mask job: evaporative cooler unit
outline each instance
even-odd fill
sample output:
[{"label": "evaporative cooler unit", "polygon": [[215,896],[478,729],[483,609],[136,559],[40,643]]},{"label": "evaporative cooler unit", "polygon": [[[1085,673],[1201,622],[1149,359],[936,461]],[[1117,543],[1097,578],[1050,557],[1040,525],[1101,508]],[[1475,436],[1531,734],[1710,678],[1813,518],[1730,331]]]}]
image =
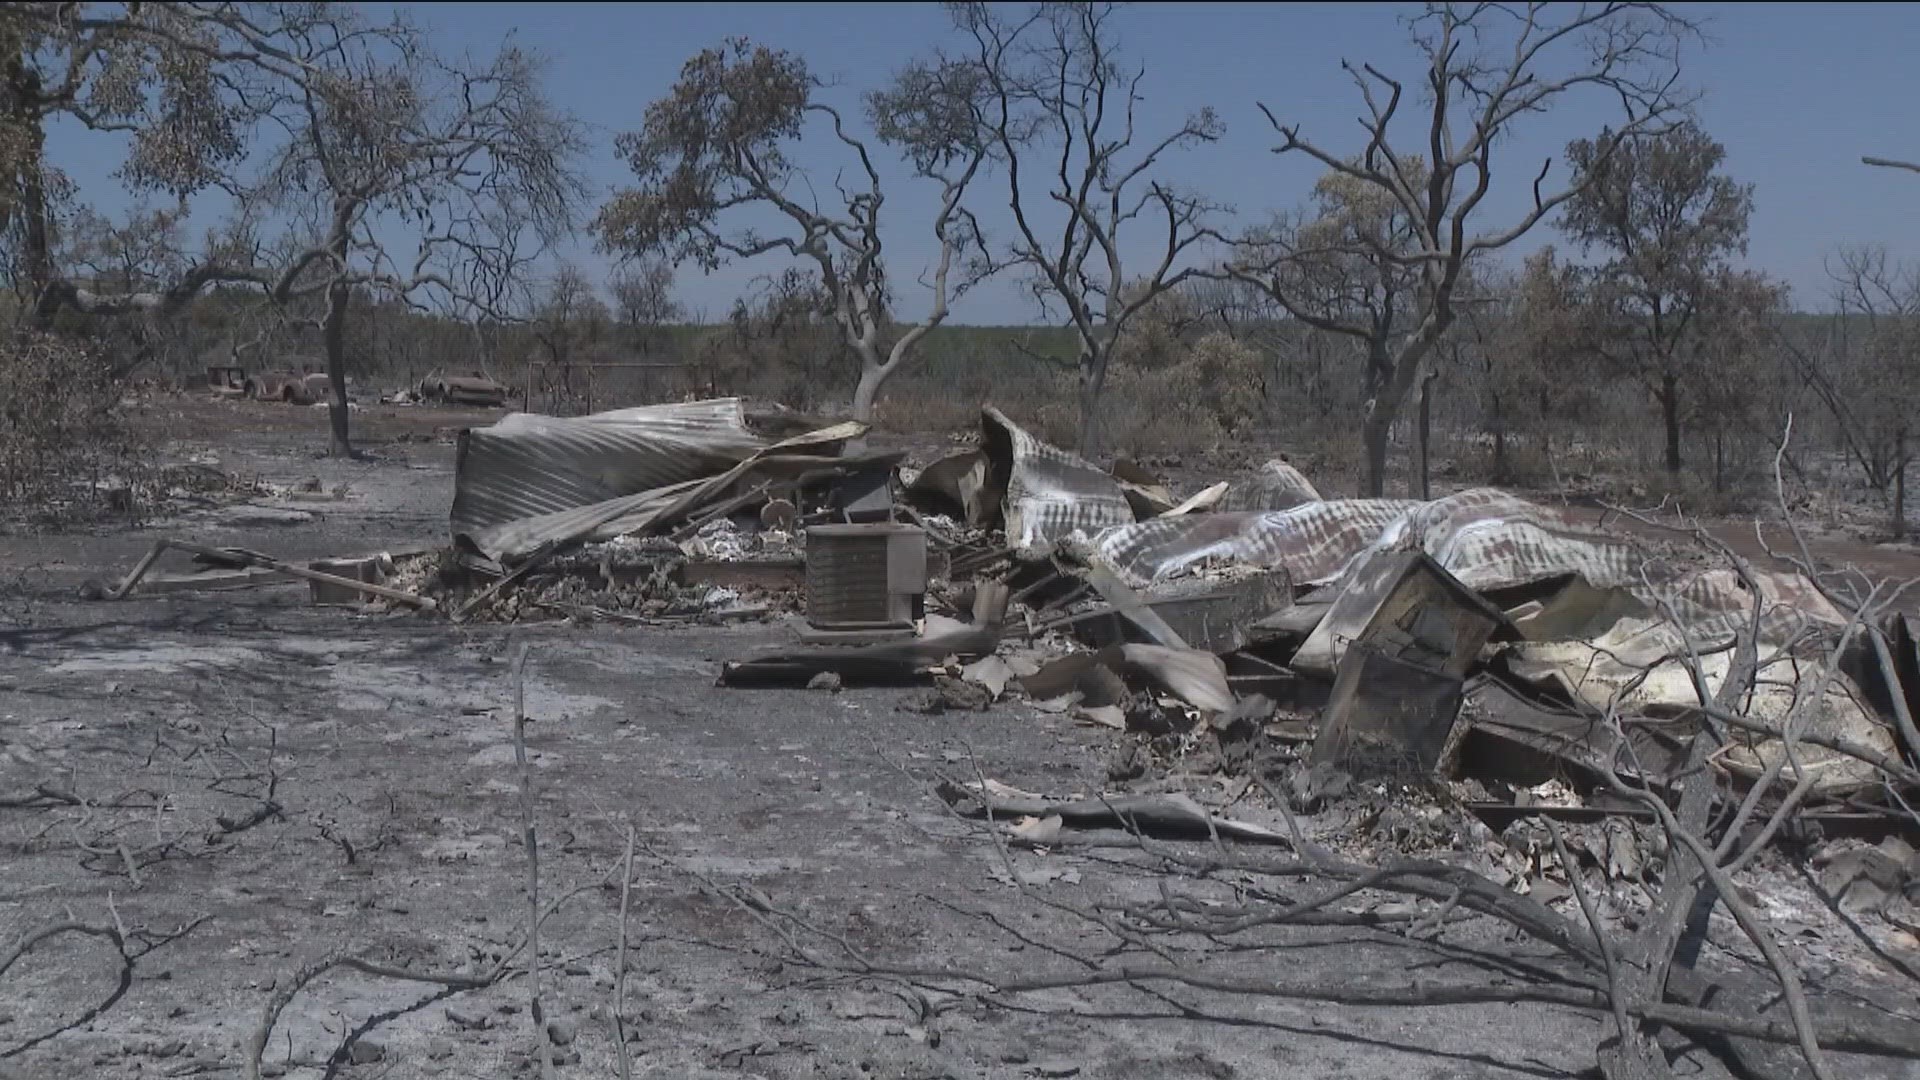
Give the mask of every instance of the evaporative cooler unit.
[{"label": "evaporative cooler unit", "polygon": [[807,622],[822,630],[877,630],[910,628],[924,616],[924,600],[927,584],[927,549],[925,532],[916,526],[893,523],[817,525],[805,530]]}]

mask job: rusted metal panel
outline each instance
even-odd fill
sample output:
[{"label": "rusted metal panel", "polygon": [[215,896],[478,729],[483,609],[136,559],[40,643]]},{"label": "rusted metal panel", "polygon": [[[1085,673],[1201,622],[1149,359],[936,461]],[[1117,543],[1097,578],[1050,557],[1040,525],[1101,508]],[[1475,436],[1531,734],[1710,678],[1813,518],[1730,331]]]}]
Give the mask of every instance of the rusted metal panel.
[{"label": "rusted metal panel", "polygon": [[1423,552],[1389,552],[1371,551],[1347,573],[1340,595],[1294,656],[1290,665],[1303,672],[1334,675],[1350,642],[1370,640],[1376,648],[1406,662],[1463,679],[1495,629],[1504,621],[1503,616]]},{"label": "rusted metal panel", "polygon": [[[1221,584],[1203,584],[1198,588],[1181,590],[1170,595],[1149,595],[1143,600],[1187,645],[1217,654],[1233,653],[1261,636],[1254,625],[1291,606],[1291,588],[1284,571],[1275,571]],[[1129,623],[1116,609],[1077,615],[1072,623],[1074,635],[1096,647],[1147,639],[1139,630],[1129,631]]]}]

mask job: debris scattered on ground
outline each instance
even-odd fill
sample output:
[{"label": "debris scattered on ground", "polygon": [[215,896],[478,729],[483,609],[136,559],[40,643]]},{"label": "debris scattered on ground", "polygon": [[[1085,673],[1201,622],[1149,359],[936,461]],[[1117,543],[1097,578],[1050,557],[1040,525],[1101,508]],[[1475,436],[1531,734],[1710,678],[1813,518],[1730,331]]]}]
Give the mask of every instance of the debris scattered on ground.
[{"label": "debris scattered on ground", "polygon": [[[1545,856],[1540,820],[1568,825],[1575,849],[1610,880],[1637,881],[1665,855],[1647,849],[1651,810],[1619,795],[1623,782],[1671,794],[1685,765],[1684,746],[1703,721],[1731,727],[1709,765],[1739,792],[1776,800],[1790,787],[1797,815],[1881,832],[1870,845],[1823,849],[1820,868],[1849,905],[1875,908],[1912,892],[1916,870],[1898,797],[1911,795],[1920,753],[1920,656],[1905,618],[1850,616],[1805,576],[1650,548],[1501,491],[1477,488],[1433,500],[1326,499],[1285,460],[1183,492],[1136,461],[1106,469],[1040,441],[996,409],[984,409],[975,445],[920,468],[855,446],[865,426],[750,410],[732,398],[619,410],[573,419],[516,414],[460,434],[448,548],[295,563],[256,553],[164,541],[107,595],[305,578],[317,603],[448,612],[456,621],[575,620],[640,625],[784,618],[793,644],[723,664],[721,686],[790,685],[838,692],[880,682],[922,687],[909,708],[927,715],[1008,707],[1112,732],[1111,791],[1065,801],[986,791],[984,809],[1025,819],[1012,836],[1035,847],[1094,822],[1155,832],[1202,829],[1271,843],[1283,833],[1231,821],[1187,795],[1142,790],[1176,775],[1225,783],[1241,806],[1348,817],[1344,842],[1409,851],[1472,850],[1524,893],[1565,879]],[[309,511],[255,504],[221,510],[228,520],[298,522]],[[163,578],[147,573],[169,546],[212,568]],[[1713,703],[1721,686],[1741,676],[1752,680],[1736,707]],[[427,397],[494,390],[445,379]],[[1742,646],[1756,652],[1754,672],[1737,670]],[[325,496],[317,479],[296,494]]]}]

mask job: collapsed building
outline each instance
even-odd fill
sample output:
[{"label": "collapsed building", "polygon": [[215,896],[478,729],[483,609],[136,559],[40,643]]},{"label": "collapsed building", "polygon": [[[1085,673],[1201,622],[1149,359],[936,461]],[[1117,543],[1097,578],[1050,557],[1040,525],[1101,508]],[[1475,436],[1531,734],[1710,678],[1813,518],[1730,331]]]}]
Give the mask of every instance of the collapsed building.
[{"label": "collapsed building", "polygon": [[[927,708],[983,708],[1008,697],[1167,748],[1209,743],[1227,757],[1265,754],[1279,763],[1295,805],[1310,805],[1364,777],[1468,782],[1462,803],[1495,830],[1533,812],[1579,821],[1640,813],[1628,792],[1671,794],[1684,782],[1691,736],[1705,722],[1726,728],[1709,767],[1731,789],[1791,800],[1798,819],[1873,842],[1912,832],[1904,802],[1920,751],[1920,656],[1911,619],[1884,606],[1840,603],[1823,583],[1689,543],[1652,543],[1495,489],[1470,489],[1430,501],[1325,498],[1300,471],[1279,459],[1179,498],[1160,478],[1126,460],[1106,470],[1036,438],[997,409],[985,408],[975,444],[913,469],[903,453],[865,450],[861,423],[831,423],[730,398],[616,410],[573,419],[520,414],[460,434],[448,549],[290,568],[249,552],[229,552],[225,573],[292,573],[312,580],[316,599],[433,609],[457,621],[555,619],[646,624],[786,618],[792,642],[724,665],[720,684],[850,687],[867,680],[928,686]],[[132,592],[151,557],[109,596]]]}]

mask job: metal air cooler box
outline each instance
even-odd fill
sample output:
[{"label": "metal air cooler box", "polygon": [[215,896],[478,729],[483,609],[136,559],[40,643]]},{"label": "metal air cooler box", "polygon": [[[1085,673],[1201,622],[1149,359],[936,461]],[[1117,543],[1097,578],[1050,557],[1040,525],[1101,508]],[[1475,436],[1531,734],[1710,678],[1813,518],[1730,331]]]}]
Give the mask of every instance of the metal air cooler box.
[{"label": "metal air cooler box", "polygon": [[916,526],[888,523],[819,525],[806,529],[805,550],[808,622],[816,628],[841,630],[909,628],[924,616],[924,600],[927,584],[927,548],[925,532]]}]

